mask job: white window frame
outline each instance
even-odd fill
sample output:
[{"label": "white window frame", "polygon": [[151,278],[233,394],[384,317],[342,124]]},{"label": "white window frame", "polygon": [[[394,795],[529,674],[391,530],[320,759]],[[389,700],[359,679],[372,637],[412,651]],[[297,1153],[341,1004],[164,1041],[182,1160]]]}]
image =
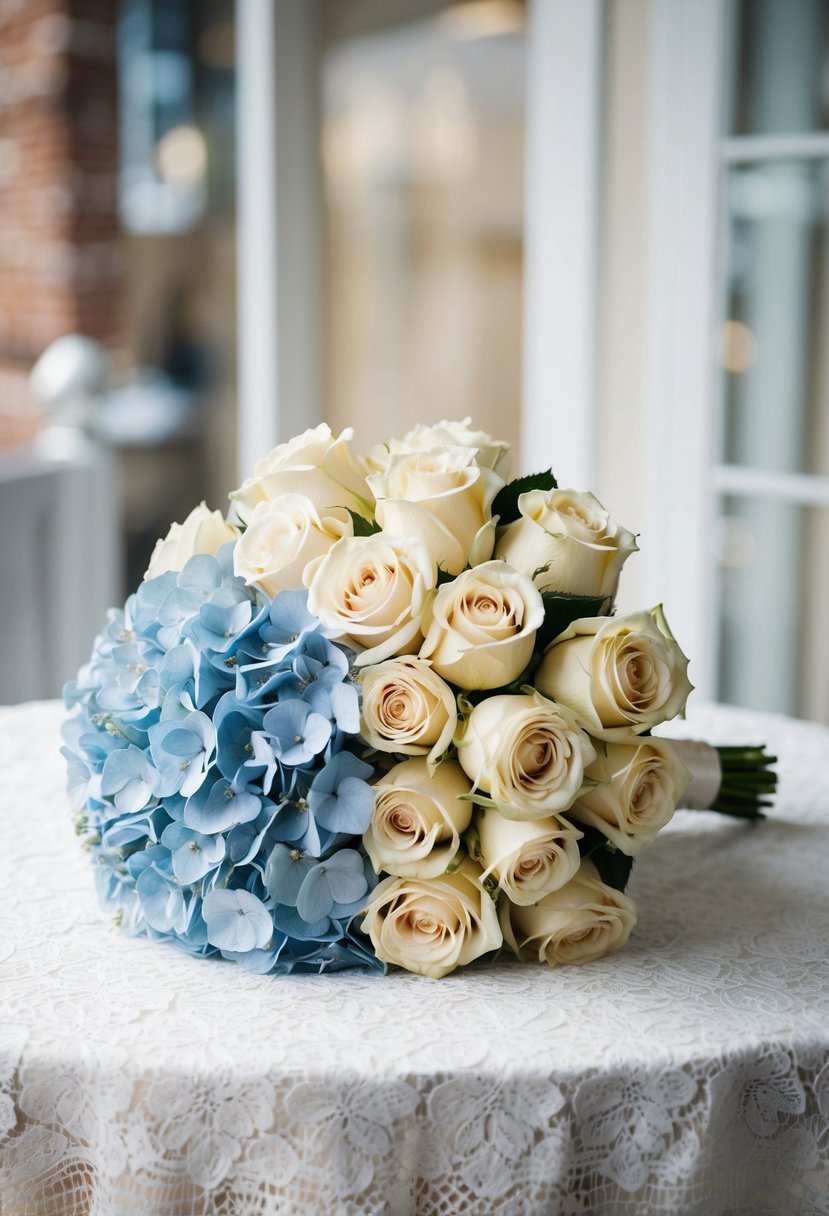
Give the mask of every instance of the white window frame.
[{"label": "white window frame", "polygon": [[650,260],[645,370],[648,449],[646,465],[648,562],[645,571],[645,592],[649,602],[664,602],[673,630],[692,659],[690,674],[702,697],[714,700],[716,685],[714,594],[710,541],[714,520],[713,464],[718,380],[713,350],[720,290],[717,280],[720,191],[717,151],[722,116],[726,19],[722,0],[654,0],[652,14],[651,71],[651,127],[649,135]]},{"label": "white window frame", "polygon": [[524,253],[524,316],[521,466],[524,472],[536,471],[553,460],[559,484],[580,487],[594,486],[597,463],[597,374],[602,137],[603,65],[605,14],[604,0],[530,0],[527,35],[526,170]]},{"label": "white window frame", "polygon": [[770,499],[803,507],[829,505],[829,478],[816,475],[768,471],[722,462],[723,377],[716,361],[716,336],[726,317],[726,180],[730,165],[786,158],[809,159],[829,156],[829,134],[726,137],[725,117],[736,7],[732,0],[653,0],[649,209],[651,230],[646,369],[648,431],[652,445],[648,461],[648,543],[647,590],[651,599],[665,599],[672,626],[692,658],[691,675],[702,697],[717,699],[719,591],[712,540],[721,496]]},{"label": "white window frame", "polygon": [[319,5],[314,0],[240,0],[237,6],[237,312],[238,342],[237,461],[240,479],[248,477],[257,461],[273,447],[323,419],[322,195],[319,156],[320,70]]}]

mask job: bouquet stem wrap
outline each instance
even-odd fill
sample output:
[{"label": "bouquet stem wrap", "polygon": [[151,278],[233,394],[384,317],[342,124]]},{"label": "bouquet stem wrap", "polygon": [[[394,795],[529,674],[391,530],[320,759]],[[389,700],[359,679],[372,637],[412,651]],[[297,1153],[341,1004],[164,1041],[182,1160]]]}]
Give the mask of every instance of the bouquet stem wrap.
[{"label": "bouquet stem wrap", "polygon": [[771,767],[777,760],[761,746],[742,746],[718,747],[699,741],[673,740],[673,746],[691,773],[691,780],[683,798],[683,805],[686,809],[711,810],[737,818],[758,819],[765,817],[761,808],[771,805],[771,797],[776,787],[776,775]]}]

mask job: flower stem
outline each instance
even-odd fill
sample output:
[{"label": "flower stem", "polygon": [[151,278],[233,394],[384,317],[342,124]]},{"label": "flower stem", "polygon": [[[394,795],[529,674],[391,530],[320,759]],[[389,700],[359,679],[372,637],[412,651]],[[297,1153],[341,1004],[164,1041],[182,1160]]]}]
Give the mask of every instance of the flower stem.
[{"label": "flower stem", "polygon": [[674,745],[691,772],[692,781],[687,792],[685,805],[693,809],[708,809],[740,819],[761,819],[765,817],[764,809],[772,805],[777,788],[777,772],[771,767],[777,763],[777,757],[769,754],[764,745],[715,747],[698,742],[674,741]]},{"label": "flower stem", "polygon": [[722,777],[719,792],[709,808],[729,816],[746,819],[761,819],[765,817],[763,808],[771,807],[777,787],[777,773],[771,766],[777,763],[777,757],[769,754],[763,746],[741,747],[717,747],[722,771]]}]

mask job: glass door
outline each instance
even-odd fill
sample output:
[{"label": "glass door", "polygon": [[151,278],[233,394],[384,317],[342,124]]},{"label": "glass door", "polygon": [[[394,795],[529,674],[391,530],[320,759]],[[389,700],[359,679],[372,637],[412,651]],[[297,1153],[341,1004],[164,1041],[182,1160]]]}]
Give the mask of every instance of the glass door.
[{"label": "glass door", "polygon": [[325,280],[327,419],[335,430],[354,424],[362,448],[422,423],[472,415],[476,425],[518,445],[520,421],[523,257],[526,10],[520,0],[483,0],[478,3],[409,5],[414,19],[398,19],[392,11],[375,27],[359,29],[357,6],[337,6],[338,27],[330,32],[322,53],[322,137],[326,251]]},{"label": "glass door", "polygon": [[714,480],[719,507],[716,530],[719,700],[829,721],[829,346],[829,142],[827,94],[829,15],[824,0],[744,0],[734,6],[729,114],[721,144],[723,218],[721,235],[722,311],[717,343],[721,408]]}]

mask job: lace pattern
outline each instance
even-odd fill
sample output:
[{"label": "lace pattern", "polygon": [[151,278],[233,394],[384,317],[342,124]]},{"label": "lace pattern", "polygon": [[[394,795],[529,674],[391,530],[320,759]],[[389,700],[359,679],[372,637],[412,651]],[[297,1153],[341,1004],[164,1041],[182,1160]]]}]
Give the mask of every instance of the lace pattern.
[{"label": "lace pattern", "polygon": [[640,921],[628,949],[595,964],[555,971],[500,962],[435,982],[408,975],[261,978],[220,962],[195,959],[163,945],[125,938],[98,912],[90,867],[71,831],[57,740],[63,708],[48,703],[0,710],[0,760],[5,796],[0,806],[0,1208],[4,1216],[306,1216],[569,1215],[824,1216],[829,1210],[829,908],[825,894],[829,843],[829,731],[816,726],[726,709],[699,710],[673,732],[735,742],[769,739],[781,757],[782,796],[773,818],[757,828],[683,812],[636,864],[630,892],[640,905]]}]

